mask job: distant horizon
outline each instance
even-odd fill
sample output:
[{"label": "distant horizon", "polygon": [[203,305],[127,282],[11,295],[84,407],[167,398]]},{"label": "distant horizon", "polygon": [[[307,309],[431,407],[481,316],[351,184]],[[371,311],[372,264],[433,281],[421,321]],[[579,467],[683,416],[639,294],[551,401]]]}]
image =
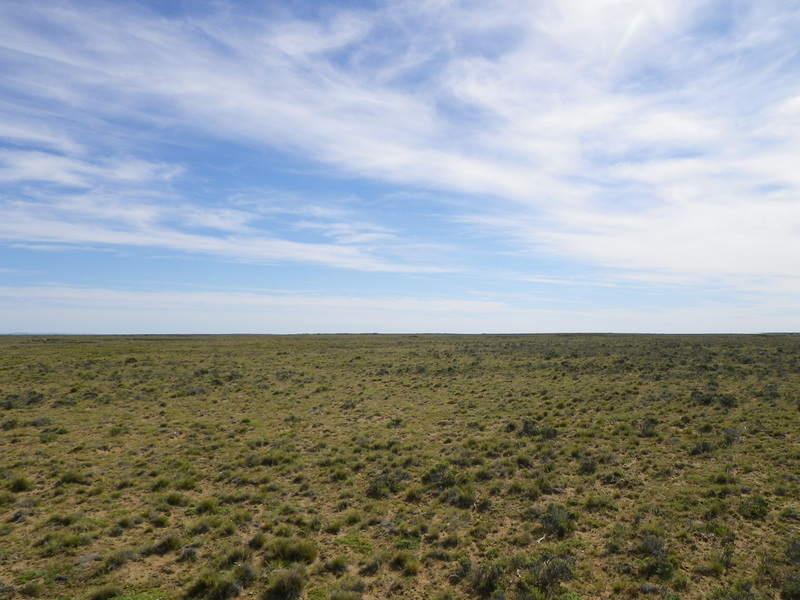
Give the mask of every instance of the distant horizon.
[{"label": "distant horizon", "polygon": [[379,331],[452,333],[601,332],[690,333],[800,331],[800,59],[800,11],[795,3],[664,0],[500,0],[492,5],[456,0],[273,1],[55,0],[5,0],[0,12],[0,331],[140,332],[288,334]]},{"label": "distant horizon", "polygon": [[11,337],[164,337],[249,337],[268,336],[279,337],[302,336],[460,336],[473,336],[530,337],[541,336],[642,336],[677,336],[789,336],[800,335],[800,332],[789,331],[783,332],[755,332],[751,333],[733,332],[706,332],[702,333],[684,332],[672,332],[668,333],[652,332],[522,332],[507,333],[497,332],[460,333],[448,332],[387,332],[313,332],[291,333],[245,333],[241,332],[211,333],[166,333],[162,332],[144,333],[38,333],[22,332],[0,333],[0,336]]}]

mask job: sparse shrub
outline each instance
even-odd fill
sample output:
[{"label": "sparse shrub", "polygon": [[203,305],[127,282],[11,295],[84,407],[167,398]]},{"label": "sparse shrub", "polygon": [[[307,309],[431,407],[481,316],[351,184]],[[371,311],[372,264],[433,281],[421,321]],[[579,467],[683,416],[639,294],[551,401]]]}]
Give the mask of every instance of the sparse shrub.
[{"label": "sparse shrub", "polygon": [[742,433],[740,429],[735,427],[725,428],[722,444],[727,447],[729,447],[733,445],[741,439]]},{"label": "sparse shrub", "polygon": [[60,477],[58,481],[59,484],[72,484],[87,485],[90,483],[89,478],[86,474],[72,470],[70,470],[63,473]]},{"label": "sparse shrub", "polygon": [[252,557],[253,553],[252,549],[245,547],[233,547],[224,553],[223,557],[218,562],[219,569],[227,569],[237,564],[249,561]]},{"label": "sparse shrub", "polygon": [[105,569],[110,572],[119,568],[128,562],[139,557],[138,553],[128,550],[117,550],[112,552],[106,557],[105,564]]},{"label": "sparse shrub", "polygon": [[159,477],[152,483],[150,487],[151,491],[155,492],[167,488],[170,484],[170,480],[165,477]]},{"label": "sparse shrub", "polygon": [[796,537],[791,539],[787,544],[785,555],[787,562],[792,565],[800,565],[800,537]]},{"label": "sparse shrub", "polygon": [[332,558],[325,562],[323,569],[324,571],[336,574],[341,574],[346,572],[348,568],[348,562],[345,556],[340,555]]},{"label": "sparse shrub", "polygon": [[360,572],[365,575],[375,575],[388,560],[388,555],[384,552],[378,552],[373,554],[372,554],[362,566]]},{"label": "sparse shrub", "polygon": [[28,581],[19,588],[17,590],[20,595],[24,597],[34,598],[38,597],[42,595],[44,591],[42,583],[38,581]]},{"label": "sparse shrub", "polygon": [[403,481],[408,478],[407,474],[400,472],[385,471],[371,479],[367,491],[367,497],[378,499],[388,497],[400,491]]},{"label": "sparse shrub", "polygon": [[635,551],[644,558],[640,568],[642,574],[649,576],[658,576],[663,580],[667,580],[672,577],[678,566],[677,558],[672,552],[663,539],[660,533],[654,530],[645,531],[641,542]]},{"label": "sparse shrub", "polygon": [[763,496],[757,495],[742,502],[739,508],[739,511],[741,515],[748,519],[764,519],[769,511],[769,503]]},{"label": "sparse shrub", "polygon": [[444,490],[460,483],[466,483],[466,478],[456,469],[452,468],[446,464],[440,463],[427,471],[422,478],[422,482],[427,485],[439,490]]},{"label": "sparse shrub", "polygon": [[461,539],[459,535],[455,532],[451,532],[443,538],[440,543],[442,547],[447,548],[455,548],[461,543]]},{"label": "sparse shrub", "polygon": [[[523,420],[519,432],[519,437],[532,437],[537,435],[540,433],[538,425],[535,420],[527,418]],[[515,430],[516,428],[515,424],[509,423],[506,429],[510,432]]]},{"label": "sparse shrub", "polygon": [[237,529],[234,523],[229,520],[221,520],[219,526],[217,530],[218,535],[223,537],[232,535],[236,533]]},{"label": "sparse shrub", "polygon": [[584,457],[580,459],[578,471],[579,475],[591,475],[595,473],[597,469],[597,462],[594,458],[590,457]]},{"label": "sparse shrub", "polygon": [[109,430],[109,435],[112,437],[117,437],[124,434],[128,433],[128,427],[123,424],[117,424],[112,426]]},{"label": "sparse shrub", "polygon": [[0,403],[0,407],[8,410],[16,408],[25,408],[41,404],[44,400],[44,395],[39,392],[31,390],[23,394],[10,394]]},{"label": "sparse shrub", "polygon": [[401,550],[394,554],[389,564],[392,568],[400,571],[405,575],[416,575],[421,568],[420,562],[416,556],[405,550]]},{"label": "sparse shrub", "polygon": [[328,600],[361,600],[364,591],[368,588],[366,584],[362,579],[345,577],[338,581],[331,592]]},{"label": "sparse shrub", "polygon": [[512,561],[516,571],[520,573],[519,587],[533,597],[537,597],[536,592],[543,594],[547,597],[553,596],[563,583],[574,578],[573,568],[575,562],[573,557],[568,555],[562,556],[549,553],[544,553],[532,561],[516,559]]},{"label": "sparse shrub", "polygon": [[203,598],[207,600],[226,600],[237,596],[241,593],[242,589],[238,584],[219,572],[206,571],[199,576],[187,591],[186,598]]},{"label": "sparse shrub", "polygon": [[656,437],[656,427],[659,423],[658,420],[652,417],[646,417],[639,422],[637,427],[639,436],[647,438]]},{"label": "sparse shrub", "polygon": [[304,563],[308,564],[313,563],[317,556],[317,548],[315,543],[311,540],[303,538],[275,538],[265,547],[266,557],[270,560],[274,560],[286,563]]},{"label": "sparse shrub", "polygon": [[221,524],[221,520],[217,517],[209,518],[211,517],[205,517],[193,521],[188,527],[188,532],[192,535],[198,535],[209,532],[213,529],[219,527]]},{"label": "sparse shrub", "polygon": [[591,511],[605,511],[603,510],[613,511],[617,510],[617,506],[610,497],[603,495],[590,494],[584,502],[584,506]]},{"label": "sparse shrub", "polygon": [[697,441],[690,451],[691,456],[697,456],[710,453],[714,451],[715,447],[714,443],[709,440],[703,439]]},{"label": "sparse shrub", "polygon": [[474,485],[470,482],[466,483],[447,490],[444,494],[444,499],[449,503],[456,507],[465,509],[473,507],[477,502],[477,492]]},{"label": "sparse shrub", "polygon": [[501,562],[495,561],[487,561],[471,569],[469,583],[473,591],[482,596],[488,597],[493,595],[496,591],[502,587],[504,583],[505,567]]},{"label": "sparse shrub", "polygon": [[180,549],[182,545],[180,538],[177,534],[172,533],[167,535],[154,545],[154,552],[159,555],[164,555],[172,551]]},{"label": "sparse shrub", "polygon": [[196,489],[197,485],[197,480],[193,477],[187,477],[180,479],[176,482],[175,487],[180,490],[184,490],[184,491]]},{"label": "sparse shrub", "polygon": [[279,569],[275,571],[270,575],[267,587],[264,596],[264,600],[294,600],[300,598],[305,587],[307,577],[304,569],[300,567],[294,567],[287,569]]},{"label": "sparse shrub", "polygon": [[266,545],[267,541],[267,536],[262,532],[257,532],[248,542],[248,546],[253,549],[261,549]]},{"label": "sparse shrub", "polygon": [[177,492],[170,492],[164,499],[166,503],[170,506],[186,506],[189,504],[189,500],[183,495]]},{"label": "sparse shrub", "polygon": [[197,505],[196,510],[198,514],[209,514],[218,512],[219,508],[219,503],[217,499],[212,497],[208,497],[201,500]]},{"label": "sparse shrub", "polygon": [[415,503],[419,502],[423,499],[424,495],[423,489],[416,485],[410,487],[406,490],[405,499],[408,502]]},{"label": "sparse shrub", "polygon": [[164,514],[151,514],[150,519],[150,523],[155,527],[159,528],[163,528],[169,525],[169,517]]},{"label": "sparse shrub", "polygon": [[76,548],[90,544],[91,539],[87,536],[71,533],[50,533],[35,545],[44,547],[44,554],[47,556],[54,556],[64,552],[68,552]]},{"label": "sparse shrub", "polygon": [[243,588],[249,588],[258,578],[258,573],[253,565],[251,561],[245,561],[234,565],[230,575],[232,581]]},{"label": "sparse shrub", "polygon": [[109,600],[124,595],[124,589],[117,585],[107,585],[93,591],[88,597],[88,600]]},{"label": "sparse shrub", "polygon": [[746,581],[740,581],[727,588],[721,588],[716,590],[709,596],[709,600],[766,600],[771,597],[761,594],[754,590],[752,582]]},{"label": "sparse shrub", "polygon": [[28,491],[32,488],[32,484],[30,482],[26,477],[22,476],[18,476],[10,481],[8,487],[10,491],[16,493]]},{"label": "sparse shrub", "polygon": [[194,562],[197,558],[197,551],[195,547],[190,546],[186,546],[181,549],[180,555],[178,559],[179,562]]},{"label": "sparse shrub", "polygon": [[559,538],[563,538],[572,533],[575,527],[575,514],[564,506],[560,504],[555,504],[551,503],[546,508],[539,516],[540,523],[544,531]]}]

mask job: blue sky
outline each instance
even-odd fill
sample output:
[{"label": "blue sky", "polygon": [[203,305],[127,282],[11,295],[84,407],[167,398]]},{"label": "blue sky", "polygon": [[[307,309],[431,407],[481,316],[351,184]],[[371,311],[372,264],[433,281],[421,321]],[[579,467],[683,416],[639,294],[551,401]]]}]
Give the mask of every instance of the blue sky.
[{"label": "blue sky", "polygon": [[749,332],[800,331],[800,0],[499,0],[492,3],[464,0],[205,2],[4,0],[0,5],[0,332],[123,333],[484,332]]}]

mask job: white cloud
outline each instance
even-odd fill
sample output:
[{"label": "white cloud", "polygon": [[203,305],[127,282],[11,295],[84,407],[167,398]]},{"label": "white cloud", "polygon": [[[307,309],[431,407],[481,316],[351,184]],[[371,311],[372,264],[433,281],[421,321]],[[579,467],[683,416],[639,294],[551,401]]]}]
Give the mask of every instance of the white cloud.
[{"label": "white cloud", "polygon": [[137,159],[123,159],[107,160],[96,163],[72,157],[38,151],[0,150],[0,183],[23,182],[44,182],[70,187],[91,187],[99,181],[119,183],[148,183],[154,180],[168,180],[178,175],[183,170],[178,166],[147,162]]},{"label": "white cloud", "polygon": [[[0,330],[29,333],[330,333],[340,332],[453,333],[496,332],[502,333],[584,331],[589,332],[751,332],[784,330],[785,319],[775,315],[770,306],[759,304],[667,309],[598,309],[591,311],[522,308],[506,302],[391,296],[334,296],[320,297],[270,292],[151,292],[53,286],[43,287],[0,287]],[[796,307],[790,304],[784,308],[796,312]]]},{"label": "white cloud", "polygon": [[[20,201],[8,204],[0,228],[0,240],[26,245],[51,244],[58,248],[65,244],[119,248],[130,247],[155,248],[214,257],[225,260],[270,264],[293,262],[372,272],[417,273],[443,272],[449,270],[413,255],[406,261],[383,258],[370,247],[381,238],[364,234],[365,226],[318,222],[315,226],[333,234],[338,243],[310,243],[293,241],[273,236],[249,225],[261,215],[226,209],[211,209],[178,204],[144,203],[136,200],[98,194],[63,196],[57,203]],[[408,244],[400,243],[393,248],[379,247],[383,253],[394,250],[396,254],[408,254]],[[192,228],[215,229],[214,234]]]}]

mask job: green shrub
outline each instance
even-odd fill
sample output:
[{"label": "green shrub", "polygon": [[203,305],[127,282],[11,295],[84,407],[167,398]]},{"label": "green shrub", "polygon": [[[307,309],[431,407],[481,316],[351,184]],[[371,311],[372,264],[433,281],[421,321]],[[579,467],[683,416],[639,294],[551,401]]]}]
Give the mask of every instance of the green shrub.
[{"label": "green shrub", "polygon": [[334,557],[325,562],[323,569],[324,571],[336,574],[340,574],[345,573],[348,569],[348,562],[345,556],[340,555],[335,557]]},{"label": "green shrub", "polygon": [[221,573],[208,571],[201,574],[189,588],[186,594],[187,598],[202,598],[206,600],[226,600],[238,596],[242,590],[238,584]]},{"label": "green shrub", "polygon": [[258,578],[258,573],[251,561],[247,561],[235,564],[230,574],[231,580],[243,588],[249,588]]},{"label": "green shrub", "polygon": [[23,585],[17,590],[20,595],[24,597],[35,598],[40,596],[44,593],[44,588],[41,582],[35,581],[29,581]]},{"label": "green shrub", "polygon": [[394,554],[389,563],[392,568],[400,571],[405,575],[415,575],[420,571],[421,567],[419,560],[415,555],[405,550],[400,550]]},{"label": "green shrub", "polygon": [[287,569],[278,569],[271,574],[264,596],[264,600],[294,600],[300,598],[305,587],[306,583],[306,574],[304,569],[299,567]]},{"label": "green shrub", "polygon": [[185,496],[177,492],[170,492],[163,500],[170,506],[188,506],[189,500]]},{"label": "green shrub", "polygon": [[154,545],[154,552],[159,555],[164,555],[172,551],[178,550],[183,546],[180,537],[176,534],[172,533],[167,535]]},{"label": "green shrub", "polygon": [[459,508],[467,509],[472,507],[477,504],[477,492],[474,485],[470,482],[469,482],[456,486],[444,492],[443,497],[447,502]]},{"label": "green shrub", "polygon": [[764,519],[769,511],[769,503],[763,496],[757,495],[742,502],[739,508],[739,511],[741,515],[748,519]]},{"label": "green shrub", "polygon": [[72,470],[70,470],[63,473],[60,477],[58,481],[59,484],[72,484],[87,485],[90,483],[89,478],[86,474]]},{"label": "green shrub", "polygon": [[487,561],[471,569],[470,573],[469,584],[473,591],[482,596],[490,596],[503,587],[505,582],[505,575],[506,569],[505,565],[498,561]]},{"label": "green shrub", "polygon": [[677,557],[673,554],[660,534],[654,531],[646,531],[636,551],[644,559],[639,570],[646,576],[657,576],[664,580],[670,579],[678,567],[678,562]]},{"label": "green shrub", "polygon": [[768,600],[771,596],[762,594],[753,589],[753,582],[745,581],[734,582],[732,586],[725,588],[720,588],[716,590],[709,596],[709,600]]},{"label": "green shrub", "polygon": [[96,590],[89,595],[87,600],[110,600],[124,595],[125,593],[122,587],[115,585],[106,585]]},{"label": "green shrub", "polygon": [[10,491],[16,493],[28,491],[32,488],[32,484],[30,482],[26,477],[22,476],[18,476],[10,481],[8,487]]},{"label": "green shrub", "polygon": [[575,562],[573,556],[561,556],[549,553],[544,553],[532,561],[519,558],[512,560],[514,570],[520,574],[519,581],[519,586],[533,597],[537,597],[536,592],[551,598],[560,588],[561,584],[575,578],[573,570]]},{"label": "green shrub", "polygon": [[201,499],[196,508],[196,512],[199,514],[210,514],[217,513],[219,509],[219,503],[217,499],[212,497]]},{"label": "green shrub", "polygon": [[304,563],[308,564],[313,563],[317,556],[317,548],[315,543],[311,540],[303,538],[274,538],[265,548],[266,557],[270,560],[275,560],[286,563]]},{"label": "green shrub", "polygon": [[138,553],[128,550],[117,550],[110,553],[105,560],[105,570],[110,572],[119,568],[128,562],[139,557]]},{"label": "green shrub", "polygon": [[402,487],[402,482],[408,479],[408,475],[402,472],[384,471],[371,479],[367,491],[367,497],[378,499],[388,497],[400,491]]},{"label": "green shrub", "polygon": [[251,560],[253,553],[252,549],[248,547],[243,547],[237,546],[226,551],[218,562],[219,569],[227,569],[239,563],[249,562]]},{"label": "green shrub", "polygon": [[362,579],[345,577],[338,581],[331,592],[328,600],[360,600],[367,587],[366,583]]},{"label": "green shrub", "polygon": [[248,542],[249,547],[255,550],[263,548],[267,542],[267,536],[262,532],[257,532]]},{"label": "green shrub", "polygon": [[540,523],[544,531],[548,534],[554,535],[559,538],[563,538],[572,533],[575,527],[575,514],[564,506],[560,504],[551,503],[546,508],[539,516]]},{"label": "green shrub", "polygon": [[360,572],[365,575],[373,575],[377,573],[386,562],[388,562],[388,555],[384,552],[378,552],[373,554],[372,554],[362,566]]}]

